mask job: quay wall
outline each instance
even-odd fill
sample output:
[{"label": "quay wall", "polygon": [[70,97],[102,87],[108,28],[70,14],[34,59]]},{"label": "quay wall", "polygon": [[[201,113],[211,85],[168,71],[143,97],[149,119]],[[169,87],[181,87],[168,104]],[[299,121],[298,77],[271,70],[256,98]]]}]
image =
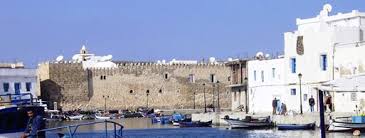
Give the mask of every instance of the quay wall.
[{"label": "quay wall", "polygon": [[[196,64],[192,65],[186,64],[181,64],[167,65],[151,63],[130,63],[118,64],[118,68],[102,68],[84,69],[81,63],[72,63],[67,62],[63,63],[43,63],[39,65],[38,72],[40,78],[42,98],[48,101],[51,106],[56,101],[59,109],[66,110],[80,109],[85,110],[104,109],[105,101],[108,109],[134,109],[141,106],[147,106],[162,109],[194,109],[194,100],[196,109],[204,108],[204,88],[207,106],[213,104],[217,107],[218,97],[218,90],[221,108],[228,108],[231,104],[231,95],[229,89],[224,86],[229,85],[230,68],[222,64]],[[220,83],[211,83],[217,81],[218,79]],[[147,97],[147,90],[149,93]]]}]

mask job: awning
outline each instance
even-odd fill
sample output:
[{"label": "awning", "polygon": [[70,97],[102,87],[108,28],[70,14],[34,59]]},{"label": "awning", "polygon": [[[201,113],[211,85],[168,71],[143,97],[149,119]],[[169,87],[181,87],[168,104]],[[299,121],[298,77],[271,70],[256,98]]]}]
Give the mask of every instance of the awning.
[{"label": "awning", "polygon": [[361,74],[363,75],[350,76],[337,79],[326,82],[321,85],[322,86],[317,87],[318,89],[328,91],[347,92],[365,91],[365,74]]}]

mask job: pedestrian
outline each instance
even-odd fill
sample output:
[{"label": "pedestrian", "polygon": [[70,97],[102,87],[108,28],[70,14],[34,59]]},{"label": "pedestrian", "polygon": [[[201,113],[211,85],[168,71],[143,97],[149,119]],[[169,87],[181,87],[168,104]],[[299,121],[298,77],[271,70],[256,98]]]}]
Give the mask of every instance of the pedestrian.
[{"label": "pedestrian", "polygon": [[326,102],[326,104],[328,105],[328,109],[330,110],[331,113],[333,111],[332,106],[332,98],[330,94]]},{"label": "pedestrian", "polygon": [[277,108],[276,110],[277,107],[277,99],[275,97],[273,101],[272,100],[273,113],[271,114],[275,115],[276,113]]},{"label": "pedestrian", "polygon": [[311,98],[309,98],[310,111],[313,112],[314,112],[314,109],[315,101],[313,97],[313,95],[311,95]]},{"label": "pedestrian", "polygon": [[281,106],[282,111],[281,114],[285,116],[287,112],[287,108],[285,103],[283,102]]},{"label": "pedestrian", "polygon": [[26,126],[26,128],[22,136],[20,137],[25,138],[45,138],[45,133],[43,132],[39,132],[37,131],[41,130],[45,128],[45,123],[42,116],[35,114],[36,113],[32,110],[26,111],[29,118],[28,122]]},{"label": "pedestrian", "polygon": [[280,99],[277,99],[277,114],[279,114],[280,115],[282,111],[281,107],[282,105]]}]

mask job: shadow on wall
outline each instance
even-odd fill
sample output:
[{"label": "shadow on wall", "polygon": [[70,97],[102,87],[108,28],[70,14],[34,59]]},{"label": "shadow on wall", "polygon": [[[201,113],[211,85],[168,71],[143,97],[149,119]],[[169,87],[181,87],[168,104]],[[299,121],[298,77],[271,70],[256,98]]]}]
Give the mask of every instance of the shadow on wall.
[{"label": "shadow on wall", "polygon": [[61,92],[62,87],[53,81],[49,79],[46,80],[40,82],[41,89],[41,95],[42,99],[46,100],[47,102],[48,107],[50,107],[50,109],[53,109],[54,105],[54,102],[57,102],[58,106],[57,104],[58,109],[61,109],[61,107],[59,107],[59,104],[63,98]]}]

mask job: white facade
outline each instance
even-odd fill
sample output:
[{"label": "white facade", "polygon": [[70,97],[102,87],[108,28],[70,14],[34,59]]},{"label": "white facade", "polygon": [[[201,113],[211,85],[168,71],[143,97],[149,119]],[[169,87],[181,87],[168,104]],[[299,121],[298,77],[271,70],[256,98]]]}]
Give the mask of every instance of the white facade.
[{"label": "white facade", "polygon": [[[37,80],[36,69],[20,69],[2,68],[4,69],[0,69],[0,95],[15,94],[24,94],[28,93],[32,94],[33,98],[37,98],[36,94],[39,87],[37,85]],[[31,97],[28,95],[20,98],[24,99],[28,99]]]},{"label": "white facade", "polygon": [[[309,112],[309,107],[308,100],[311,95],[316,99],[316,106],[318,106],[317,89],[322,83],[339,78],[360,73],[365,73],[365,60],[364,56],[365,50],[365,37],[364,33],[365,29],[365,14],[355,10],[349,13],[339,13],[335,15],[330,15],[332,7],[326,4],[317,17],[306,19],[297,19],[296,23],[298,27],[296,31],[284,33],[284,58],[281,64],[283,74],[282,74],[279,87],[279,82],[270,80],[261,83],[261,70],[269,70],[274,66],[278,66],[272,64],[270,60],[265,61],[250,61],[248,65],[249,73],[249,88],[252,102],[251,109],[257,112],[272,111],[271,103],[272,99],[278,95],[286,104],[288,110],[293,110],[299,112],[300,108],[300,100],[302,100],[303,110],[303,112]],[[334,107],[337,111],[336,105],[342,102],[340,97],[336,97],[333,91],[329,93],[333,97]],[[258,70],[256,75],[257,81],[252,81],[254,78],[252,71]],[[300,90],[301,86],[302,99],[299,99]],[[261,94],[269,91],[272,93],[267,95]],[[300,79],[298,74],[302,74]],[[295,90],[296,95],[292,95]],[[300,85],[299,81],[302,80]],[[265,78],[267,76],[265,72]]]},{"label": "white facade", "polygon": [[287,98],[291,99],[285,94],[284,73],[284,58],[278,58],[280,59],[256,60],[252,60],[247,62],[248,72],[248,76],[249,106],[250,112],[254,113],[263,112],[272,112],[272,100],[275,98],[279,99],[285,103],[290,102]]},{"label": "white facade", "polygon": [[[330,16],[328,15],[330,11],[325,7],[317,17],[308,19],[297,19],[298,31],[284,33],[285,41],[285,73],[286,71],[285,81],[293,88],[298,87],[298,80],[299,82],[298,74],[302,74],[302,89],[303,95],[317,95],[317,91],[315,88],[324,82],[335,79],[344,75],[362,72],[364,70],[360,70],[364,64],[362,56],[365,51],[363,46],[355,47],[356,43],[358,46],[364,39],[363,30],[365,30],[365,13],[361,13],[355,10],[349,13]],[[300,55],[297,51],[297,41],[301,35],[303,39],[304,54]],[[308,111],[308,101],[303,97],[303,111]],[[354,70],[357,66],[358,72],[349,73],[348,70]],[[293,70],[293,59],[295,59],[295,66]],[[333,101],[334,103],[338,102],[335,97]]]}]

